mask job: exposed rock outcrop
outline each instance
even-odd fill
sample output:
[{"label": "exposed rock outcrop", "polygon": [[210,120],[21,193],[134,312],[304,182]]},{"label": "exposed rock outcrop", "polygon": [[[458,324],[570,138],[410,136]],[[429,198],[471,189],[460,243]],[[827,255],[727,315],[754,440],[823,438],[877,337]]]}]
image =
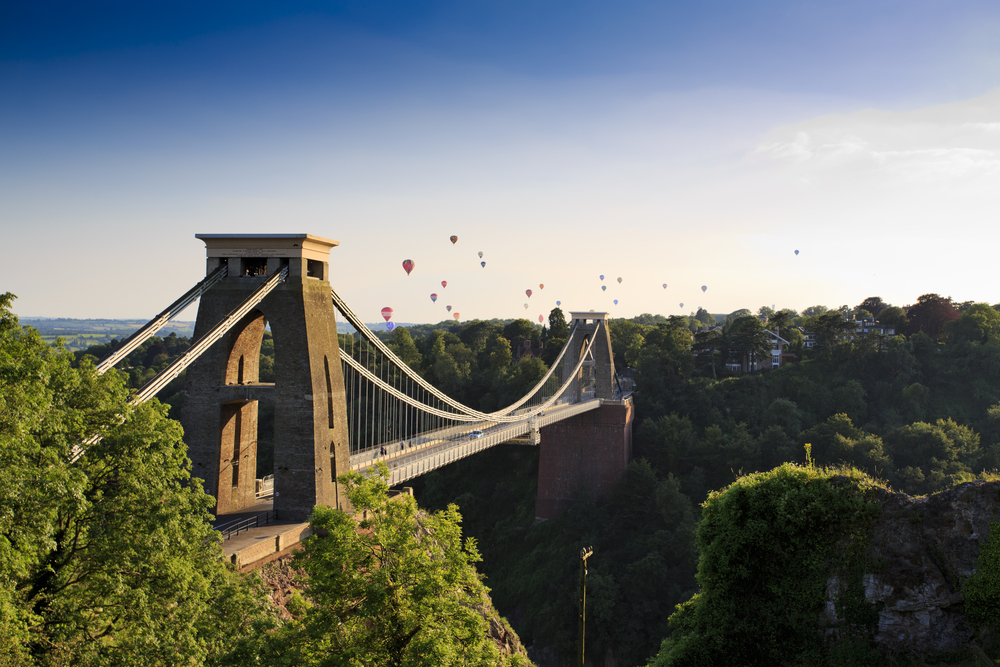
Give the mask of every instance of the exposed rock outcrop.
[{"label": "exposed rock outcrop", "polygon": [[[991,522],[1000,521],[1000,482],[969,482],[927,497],[915,498],[902,493],[885,493],[881,513],[875,523],[871,537],[867,570],[863,576],[865,600],[878,606],[879,615],[875,642],[886,649],[930,655],[963,649],[974,639],[975,630],[966,619],[963,608],[962,586],[976,570],[980,549],[988,540]],[[836,621],[835,606],[832,599],[842,588],[842,582],[834,576],[827,585],[831,600],[827,607],[827,620]]]}]

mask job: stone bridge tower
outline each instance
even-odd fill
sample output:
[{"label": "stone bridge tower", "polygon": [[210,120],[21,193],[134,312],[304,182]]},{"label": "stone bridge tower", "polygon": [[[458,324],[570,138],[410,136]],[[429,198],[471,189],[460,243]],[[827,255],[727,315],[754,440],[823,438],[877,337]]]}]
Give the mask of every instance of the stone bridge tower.
[{"label": "stone bridge tower", "polygon": [[596,393],[594,397],[610,400],[615,398],[615,390],[614,386],[615,370],[609,331],[607,325],[608,312],[571,312],[569,327],[570,331],[576,330],[584,335],[575,337],[564,358],[563,382],[567,381],[575,368],[591,339],[595,338],[589,359],[585,360],[572,389],[575,401],[580,401],[582,392],[588,388]]},{"label": "stone bridge tower", "polygon": [[602,399],[602,407],[541,428],[538,481],[536,500],[536,518],[546,519],[558,516],[576,502],[585,498],[593,500],[609,492],[621,476],[632,457],[632,430],[634,411],[631,398],[616,401],[614,364],[606,312],[570,312],[570,329],[585,334],[575,338],[564,359],[564,382],[568,381],[589,341],[594,339],[591,355],[584,363],[571,390],[575,401],[592,398]]},{"label": "stone bridge tower", "polygon": [[[288,278],[187,369],[186,394],[182,415],[194,476],[204,479],[206,491],[217,498],[216,515],[232,513],[255,505],[258,405],[262,401],[275,405],[274,444],[275,492],[274,506],[282,520],[306,521],[316,504],[343,508],[345,501],[334,479],[349,469],[349,445],[344,387],[335,316],[329,281],[329,252],[338,242],[306,234],[197,234],[207,245],[207,274],[226,263],[229,275],[201,297],[194,336],[200,337],[234,310],[274,273],[287,266]],[[259,382],[259,355],[265,327],[269,326],[274,340],[275,383]]]}]

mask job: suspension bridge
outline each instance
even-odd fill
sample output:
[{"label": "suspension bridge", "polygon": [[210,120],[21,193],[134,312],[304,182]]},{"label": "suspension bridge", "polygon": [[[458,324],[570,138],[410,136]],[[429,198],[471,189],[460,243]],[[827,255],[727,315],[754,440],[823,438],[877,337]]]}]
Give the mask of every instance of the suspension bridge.
[{"label": "suspension bridge", "polygon": [[[586,487],[593,498],[609,490],[631,457],[632,400],[616,381],[606,313],[570,312],[570,335],[549,370],[529,392],[509,405],[487,413],[472,408],[434,387],[406,364],[355,313],[329,284],[329,253],[339,243],[309,234],[198,234],[206,246],[207,276],[98,364],[98,373],[106,372],[196,300],[200,300],[193,342],[189,349],[134,394],[132,402],[146,401],[186,370],[182,421],[195,476],[203,479],[206,491],[216,497],[216,517],[256,520],[260,507],[256,474],[258,411],[260,402],[274,405],[273,512],[285,523],[306,521],[314,506],[321,503],[349,511],[336,478],[349,470],[365,473],[380,461],[388,465],[392,487],[498,444],[511,442],[541,447],[536,515],[543,519],[560,514]],[[260,382],[259,361],[263,334],[269,326],[274,341],[275,382]],[[301,531],[284,542],[301,538]]]}]

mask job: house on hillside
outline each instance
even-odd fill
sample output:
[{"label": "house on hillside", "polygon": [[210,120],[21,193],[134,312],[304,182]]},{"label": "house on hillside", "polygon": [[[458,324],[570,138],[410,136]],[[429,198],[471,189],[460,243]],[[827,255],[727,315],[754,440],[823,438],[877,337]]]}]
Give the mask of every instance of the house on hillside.
[{"label": "house on hillside", "polygon": [[541,358],[544,350],[544,344],[540,341],[538,342],[537,347],[532,345],[532,340],[528,339],[524,340],[522,345],[516,348],[516,357],[515,361],[519,362],[521,359],[528,358]]},{"label": "house on hillside", "polygon": [[[840,335],[840,342],[847,342],[869,337],[875,338],[878,342],[879,347],[882,347],[887,339],[895,336],[895,326],[878,323],[873,317],[860,320],[853,320],[854,331]],[[803,347],[807,349],[815,348],[817,342],[816,333],[799,328],[804,337]]]},{"label": "house on hillside", "polygon": [[764,330],[770,336],[771,347],[769,356],[751,361],[744,359],[742,363],[738,362],[726,362],[725,369],[730,372],[743,373],[758,371],[768,371],[778,367],[789,361],[794,360],[795,354],[785,351],[790,342],[771,330]]}]

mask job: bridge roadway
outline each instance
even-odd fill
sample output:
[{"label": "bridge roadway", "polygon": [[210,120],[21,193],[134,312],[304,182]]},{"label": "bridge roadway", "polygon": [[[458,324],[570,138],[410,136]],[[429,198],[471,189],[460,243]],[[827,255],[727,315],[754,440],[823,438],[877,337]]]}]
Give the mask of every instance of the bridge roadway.
[{"label": "bridge roadway", "polygon": [[[425,473],[486,449],[503,443],[574,415],[599,408],[603,399],[590,398],[579,403],[559,402],[543,413],[519,422],[508,423],[482,422],[465,423],[421,435],[407,442],[404,449],[399,442],[385,443],[386,455],[380,455],[377,447],[351,456],[351,470],[363,472],[370,469],[379,461],[387,463],[391,475],[388,483],[391,488]],[[473,437],[469,434],[475,430],[482,431],[482,437]]]}]

